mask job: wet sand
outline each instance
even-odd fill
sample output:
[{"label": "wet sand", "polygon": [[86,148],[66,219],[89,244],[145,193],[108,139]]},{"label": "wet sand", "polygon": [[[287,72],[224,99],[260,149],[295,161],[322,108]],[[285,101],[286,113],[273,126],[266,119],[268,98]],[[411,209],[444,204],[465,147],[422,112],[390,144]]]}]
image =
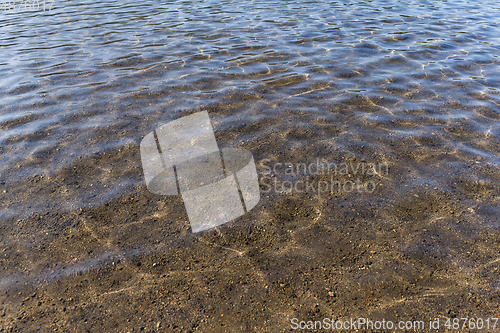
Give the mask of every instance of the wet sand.
[{"label": "wet sand", "polygon": [[[152,195],[143,184],[138,184],[131,193],[99,206],[62,212],[48,212],[2,221],[3,249],[2,268],[10,274],[2,280],[0,321],[5,332],[65,331],[91,332],[102,331],[128,332],[149,331],[183,332],[289,332],[292,318],[303,320],[344,319],[364,317],[374,320],[425,320],[454,317],[497,317],[500,298],[498,276],[500,235],[498,231],[498,215],[487,210],[488,204],[497,200],[498,184],[453,179],[454,191],[448,192],[424,186],[403,192],[393,190],[406,183],[409,171],[419,165],[414,161],[388,159],[391,171],[382,179],[376,179],[379,186],[371,195],[355,193],[329,193],[317,196],[306,193],[264,193],[258,206],[239,219],[207,232],[192,234],[181,198]],[[48,195],[65,184],[75,182],[114,160],[127,160],[137,167],[127,169],[138,178],[142,175],[137,159],[139,146],[132,145],[113,154],[88,158],[47,179],[42,178],[29,184],[38,190],[38,195]],[[288,151],[286,160],[298,160],[308,153]],[[500,172],[490,172],[491,177],[500,179]],[[353,162],[339,154],[339,161]],[[268,145],[278,148],[277,139]],[[404,163],[413,163],[410,169]]]},{"label": "wet sand", "polygon": [[[438,3],[367,1],[349,3],[268,1],[153,3],[73,0],[69,3],[56,3],[52,12],[2,12],[0,28],[0,332],[290,332],[293,317],[301,321],[352,319],[423,321],[441,319],[441,333],[447,318],[499,318],[500,294],[500,50],[498,44],[500,7],[492,1]],[[266,191],[266,183],[261,183],[261,202],[248,213],[209,232],[192,234],[182,198],[150,194],[144,182],[139,145],[142,138],[161,124],[207,109],[220,148],[243,148],[252,152],[260,176],[271,182],[304,181],[373,182],[373,193],[337,190],[322,193]],[[315,163],[318,159],[332,163],[388,165],[388,173],[370,174],[266,175],[263,163]]]}]

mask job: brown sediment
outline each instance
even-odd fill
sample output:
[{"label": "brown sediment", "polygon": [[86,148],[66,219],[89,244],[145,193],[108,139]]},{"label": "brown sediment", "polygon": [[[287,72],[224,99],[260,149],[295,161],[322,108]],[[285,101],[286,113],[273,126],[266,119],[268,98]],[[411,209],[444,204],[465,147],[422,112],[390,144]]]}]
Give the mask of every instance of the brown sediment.
[{"label": "brown sediment", "polygon": [[[497,186],[455,180],[456,194],[428,187],[416,188],[400,196],[394,195],[392,189],[407,169],[394,166],[373,195],[354,193],[325,193],[319,196],[309,193],[263,193],[259,205],[241,218],[208,232],[192,235],[181,198],[154,196],[143,185],[135,187],[133,192],[96,207],[40,214],[2,222],[3,239],[18,239],[18,243],[3,241],[7,245],[1,252],[3,270],[10,273],[2,279],[0,323],[5,331],[35,331],[39,328],[64,331],[121,331],[210,332],[235,331],[290,332],[290,319],[308,320],[339,319],[363,317],[373,320],[425,320],[453,317],[486,317],[495,315],[500,297],[498,290],[498,253],[500,237],[495,228],[488,228],[491,216],[480,213],[485,201],[492,200]],[[468,199],[482,198],[482,203],[471,207]]]},{"label": "brown sediment", "polygon": [[[482,3],[480,13],[476,4],[442,2],[431,9],[417,3],[402,2],[382,11],[376,2],[354,3],[321,2],[284,6],[278,2],[250,2],[212,6],[126,6],[120,9],[120,22],[115,22],[106,2],[78,3],[65,15],[51,15],[51,30],[39,13],[9,13],[2,22],[0,117],[0,332],[153,332],[291,332],[291,321],[342,320],[361,317],[372,320],[421,321],[441,318],[441,332],[447,318],[497,318],[500,301],[500,243],[499,98],[498,23],[495,2]],[[240,218],[209,231],[192,235],[182,198],[152,195],[143,182],[139,141],[159,125],[202,110],[208,110],[220,148],[245,148],[252,152],[260,175],[281,182],[338,182],[351,184],[357,180],[374,183],[374,192],[332,188],[330,192],[270,191],[261,183],[261,203]],[[264,175],[263,159],[276,163],[308,163],[388,164],[388,172],[353,174]],[[95,25],[79,18],[81,13],[95,14]]]}]

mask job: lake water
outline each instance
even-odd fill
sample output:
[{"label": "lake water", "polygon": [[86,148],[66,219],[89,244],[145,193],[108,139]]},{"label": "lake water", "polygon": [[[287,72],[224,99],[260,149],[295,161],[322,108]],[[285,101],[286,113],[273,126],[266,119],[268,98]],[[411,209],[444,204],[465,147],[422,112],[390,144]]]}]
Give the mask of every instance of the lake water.
[{"label": "lake water", "polygon": [[[0,219],[2,318],[8,330],[26,330],[33,324],[89,331],[168,328],[173,331],[287,331],[292,317],[304,318],[364,316],[416,318],[492,315],[500,300],[498,276],[500,223],[500,5],[495,1],[237,1],[201,1],[149,2],[56,0],[49,11],[19,9],[0,12]],[[192,234],[181,199],[153,195],[145,189],[139,147],[140,139],[162,124],[207,109],[220,148],[245,148],[253,153],[261,183],[261,201],[249,214],[208,233]],[[268,173],[266,166],[288,163],[314,164],[318,161],[349,165],[384,165],[384,172],[370,175],[353,171],[332,175]],[[310,176],[311,181],[370,182],[370,191],[355,191],[340,187],[327,191],[286,189]],[[116,304],[131,308],[105,316],[96,309]]]}]

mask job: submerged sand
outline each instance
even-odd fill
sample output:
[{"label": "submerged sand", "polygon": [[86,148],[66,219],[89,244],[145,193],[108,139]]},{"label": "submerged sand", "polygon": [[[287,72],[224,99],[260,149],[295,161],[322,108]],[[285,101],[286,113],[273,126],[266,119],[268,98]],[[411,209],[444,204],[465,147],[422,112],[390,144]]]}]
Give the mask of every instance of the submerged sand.
[{"label": "submerged sand", "polygon": [[[500,234],[498,230],[498,215],[487,208],[497,199],[498,183],[473,182],[459,175],[452,176],[451,191],[425,185],[408,188],[408,176],[420,165],[414,160],[400,160],[372,153],[371,161],[390,163],[389,173],[383,177],[369,176],[379,185],[374,193],[325,193],[320,196],[309,193],[263,193],[259,205],[241,218],[207,232],[192,234],[181,198],[159,196],[149,193],[143,183],[139,183],[128,193],[101,205],[79,209],[31,214],[20,218],[3,219],[1,228],[5,246],[2,250],[1,328],[7,332],[67,331],[90,332],[105,331],[126,332],[149,331],[180,332],[291,332],[291,320],[342,320],[361,317],[377,320],[429,320],[455,317],[484,318],[497,316],[500,295],[498,278]],[[100,166],[122,160],[131,161],[128,170],[140,180],[141,170],[137,159],[139,145],[131,145],[125,149],[101,156],[87,158],[51,177],[29,183],[38,189],[38,195],[48,195],[65,184],[76,182]],[[285,161],[306,159],[310,152],[287,150]],[[356,157],[330,151],[329,159],[352,164]],[[476,172],[489,171],[490,177],[500,180],[500,173],[472,161],[471,166]],[[252,147],[257,162],[263,157],[256,146]],[[280,152],[279,141],[265,144]]]}]

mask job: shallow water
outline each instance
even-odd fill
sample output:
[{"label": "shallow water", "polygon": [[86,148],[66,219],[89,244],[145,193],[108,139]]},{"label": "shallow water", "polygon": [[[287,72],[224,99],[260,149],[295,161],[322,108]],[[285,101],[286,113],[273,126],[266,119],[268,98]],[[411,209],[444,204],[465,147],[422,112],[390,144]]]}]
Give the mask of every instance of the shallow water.
[{"label": "shallow water", "polygon": [[[440,264],[461,267],[454,277],[469,273],[477,288],[485,288],[473,267],[497,267],[498,244],[486,245],[499,234],[500,222],[500,26],[500,5],[495,1],[357,1],[353,2],[215,1],[150,2],[142,3],[120,1],[55,2],[51,11],[0,12],[0,163],[2,246],[5,250],[1,287],[7,291],[19,284],[57,281],[135,256],[159,253],[178,246],[195,252],[197,236],[191,235],[182,203],[177,199],[154,196],[146,191],[140,162],[139,141],[159,125],[204,109],[209,111],[219,147],[237,147],[251,150],[262,178],[266,176],[264,164],[287,163],[341,162],[388,164],[388,173],[364,178],[377,184],[373,193],[332,191],[327,193],[274,191],[261,193],[261,203],[248,214],[220,229],[224,242],[206,241],[242,254],[247,243],[262,250],[272,248],[254,240],[239,242],[252,226],[272,232],[283,229],[280,249],[271,249],[277,267],[283,264],[280,250],[296,247],[306,252],[313,236],[299,233],[317,223],[329,230],[347,228],[366,218],[368,229],[340,238],[358,240],[386,227],[395,231],[394,249],[413,258],[440,257]],[[487,242],[478,250],[482,259],[470,259],[462,243],[473,240]],[[305,180],[304,176],[273,175],[279,182]],[[85,244],[72,249],[67,240],[74,234]],[[404,264],[385,258],[397,271],[406,269]],[[262,275],[274,274],[273,268],[258,268]],[[499,288],[498,282],[487,279],[489,288]],[[376,274],[367,274],[363,280],[376,281]],[[375,240],[366,246],[376,247],[384,242]],[[328,245],[318,245],[313,249],[320,252]],[[89,235],[78,234],[83,227]],[[435,228],[433,237],[425,234]],[[320,236],[327,243],[330,236]]]}]

